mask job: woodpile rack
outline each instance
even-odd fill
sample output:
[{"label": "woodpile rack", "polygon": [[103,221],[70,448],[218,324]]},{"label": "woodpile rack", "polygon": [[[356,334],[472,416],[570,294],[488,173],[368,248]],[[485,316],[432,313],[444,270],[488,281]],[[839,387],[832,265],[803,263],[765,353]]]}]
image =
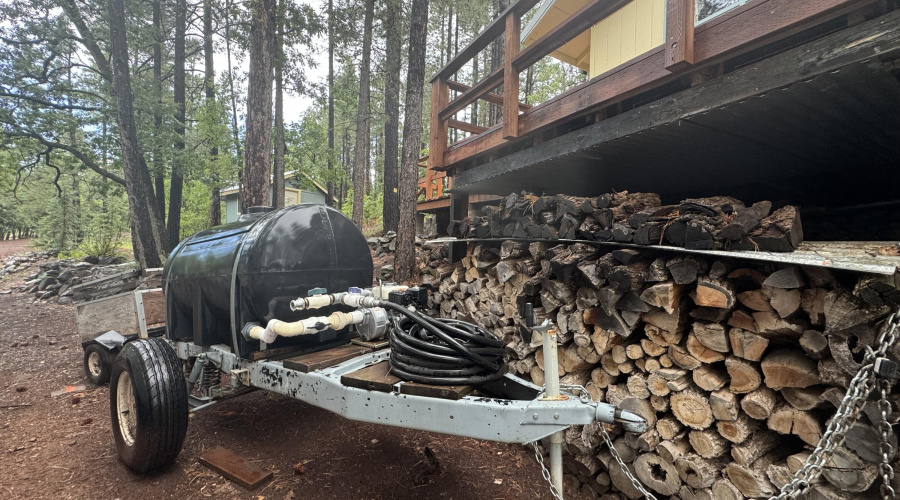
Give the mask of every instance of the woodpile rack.
[{"label": "woodpile rack", "polygon": [[[703,251],[592,242],[492,240],[467,242],[467,255],[455,264],[445,260],[445,245],[427,244],[423,282],[433,285],[432,314],[475,322],[504,336],[511,370],[541,385],[544,376],[540,334],[526,335],[520,311],[525,302],[534,302],[539,321],[551,317],[559,328],[559,373],[564,384],[583,385],[596,401],[605,401],[636,412],[651,421],[651,430],[640,436],[614,435],[614,445],[636,475],[655,493],[687,499],[733,499],[769,497],[791,479],[821,437],[852,376],[858,371],[863,346],[872,344],[884,318],[900,301],[895,279],[900,258],[891,244],[812,244],[821,251],[830,248],[829,258],[813,250],[788,253]],[[822,498],[870,498],[877,493],[878,434],[875,428],[882,417],[870,402],[814,490]],[[594,496],[638,498],[639,495],[602,445],[596,427],[571,427],[566,433],[566,485]],[[900,394],[890,395],[896,408]],[[758,261],[743,258],[753,253]]]}]

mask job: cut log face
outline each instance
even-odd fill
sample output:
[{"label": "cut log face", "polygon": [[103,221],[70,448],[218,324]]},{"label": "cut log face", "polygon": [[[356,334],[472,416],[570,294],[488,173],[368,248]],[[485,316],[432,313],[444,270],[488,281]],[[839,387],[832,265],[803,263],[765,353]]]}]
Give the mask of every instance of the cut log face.
[{"label": "cut log face", "polygon": [[767,355],[761,364],[766,386],[776,390],[786,387],[804,388],[821,383],[815,361],[805,356],[802,350],[790,349],[779,349]]},{"label": "cut log face", "polygon": [[702,389],[706,391],[716,391],[725,386],[728,382],[728,375],[724,368],[716,365],[712,365],[706,364],[692,371],[692,377],[695,384]]},{"label": "cut log face", "polygon": [[731,380],[729,389],[733,392],[739,394],[748,393],[758,388],[761,384],[761,375],[754,365],[744,360],[734,357],[730,357],[724,361]]},{"label": "cut log face", "polygon": [[725,439],[735,444],[741,444],[758,428],[758,424],[755,420],[751,420],[746,414],[740,414],[737,419],[730,421],[717,421],[717,427],[718,433]]},{"label": "cut log face", "polygon": [[646,303],[651,306],[663,309],[667,313],[672,314],[678,306],[681,300],[682,292],[682,286],[671,282],[667,283],[659,283],[648,288],[641,293],[640,298]]},{"label": "cut log face", "polygon": [[745,497],[729,479],[719,479],[712,486],[712,496],[717,500],[743,500]]},{"label": "cut log face", "polygon": [[723,467],[727,462],[722,459],[707,460],[694,454],[689,454],[678,458],[675,462],[675,466],[680,478],[687,484],[694,488],[709,488],[720,475]]},{"label": "cut log face", "polygon": [[634,462],[634,469],[637,476],[641,482],[652,490],[662,495],[674,495],[682,485],[675,466],[662,460],[659,455],[652,453],[645,453],[637,458]]},{"label": "cut log face", "polygon": [[731,448],[731,456],[738,465],[748,466],[764,455],[778,446],[779,439],[777,435],[769,430],[761,429],[754,433],[751,437],[740,444],[736,445]]},{"label": "cut log face", "polygon": [[713,429],[705,430],[692,430],[689,434],[689,442],[697,454],[704,458],[712,458],[721,456],[727,453],[730,447],[728,441]]},{"label": "cut log face", "polygon": [[782,405],[775,409],[767,421],[768,428],[773,430],[781,434],[793,434],[799,437],[808,444],[812,445],[816,445],[821,438],[823,433],[823,428],[822,424],[816,417],[809,413],[797,410],[787,405]]},{"label": "cut log face", "polygon": [[688,354],[701,363],[707,364],[721,361],[725,359],[725,355],[721,353],[709,348],[700,342],[695,335],[693,333],[689,334],[685,344],[685,349],[687,350]]},{"label": "cut log face", "polygon": [[735,356],[751,361],[760,361],[769,344],[769,340],[752,332],[738,328],[731,328],[729,331],[729,339],[732,351]]},{"label": "cut log face", "polygon": [[709,349],[721,353],[726,353],[730,352],[730,341],[724,326],[718,323],[704,323],[698,321],[694,322],[692,332],[699,342]]},{"label": "cut log face", "polygon": [[823,475],[827,481],[842,491],[857,492],[866,491],[873,483],[879,471],[875,465],[866,463],[850,450],[844,449],[838,449],[823,469]]},{"label": "cut log face", "polygon": [[738,417],[739,409],[737,396],[727,389],[721,389],[714,392],[710,395],[710,405],[715,419],[719,421],[729,421],[734,420]]},{"label": "cut log face", "polygon": [[734,308],[735,302],[735,295],[732,287],[728,282],[709,279],[699,279],[697,285],[694,298],[695,303],[699,306],[726,309]]},{"label": "cut log face", "polygon": [[676,418],[684,425],[693,429],[701,430],[710,427],[714,421],[711,409],[708,400],[700,391],[689,389],[672,395],[670,399],[671,409]]},{"label": "cut log face", "polygon": [[768,419],[774,409],[777,400],[775,391],[767,387],[762,387],[747,394],[741,401],[741,409],[749,416],[757,420],[764,420]]}]

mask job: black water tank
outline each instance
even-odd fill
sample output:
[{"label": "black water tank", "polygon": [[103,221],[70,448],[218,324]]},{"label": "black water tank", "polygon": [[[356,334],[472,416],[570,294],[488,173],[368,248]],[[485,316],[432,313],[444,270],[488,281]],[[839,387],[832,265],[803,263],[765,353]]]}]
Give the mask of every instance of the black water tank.
[{"label": "black water tank", "polygon": [[[373,278],[372,258],[366,241],[356,226],[337,210],[314,204],[299,204],[266,213],[259,213],[236,222],[197,233],[181,242],[169,257],[163,272],[163,285],[166,297],[167,335],[173,340],[190,340],[199,345],[226,344],[244,356],[260,349],[259,341],[246,341],[239,333],[247,322],[257,322],[264,326],[271,318],[293,322],[311,314],[290,311],[290,300],[306,296],[311,289],[324,288],[331,292],[345,291],[349,286],[369,286]],[[322,344],[340,339],[335,332],[327,331],[316,335],[280,339],[265,347],[273,348]],[[325,315],[334,309],[325,309],[315,313]]]}]

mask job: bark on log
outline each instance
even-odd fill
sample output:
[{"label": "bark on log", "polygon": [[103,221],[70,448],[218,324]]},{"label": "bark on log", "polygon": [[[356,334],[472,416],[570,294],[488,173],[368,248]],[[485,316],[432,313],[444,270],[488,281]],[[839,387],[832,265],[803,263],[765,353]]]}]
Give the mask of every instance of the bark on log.
[{"label": "bark on log", "polygon": [[821,438],[823,433],[823,427],[820,421],[809,413],[800,411],[785,404],[783,404],[775,409],[767,421],[768,428],[773,430],[781,434],[795,434],[808,444],[812,445],[816,445]]},{"label": "bark on log", "polygon": [[681,481],[675,466],[662,460],[659,455],[652,453],[645,453],[637,458],[634,463],[634,469],[637,476],[645,486],[662,495],[673,495],[678,491],[681,486]]},{"label": "bark on log", "polygon": [[775,407],[777,400],[775,391],[766,387],[762,387],[747,394],[741,401],[741,409],[749,416],[757,420],[764,420],[768,419]]},{"label": "bark on log", "polygon": [[694,488],[709,488],[720,475],[723,467],[727,462],[721,458],[709,460],[705,459],[694,454],[689,454],[678,458],[675,462],[675,466],[680,478],[687,484]]},{"label": "bark on log", "polygon": [[735,393],[742,394],[751,392],[759,387],[761,383],[761,375],[755,366],[749,362],[735,357],[729,357],[725,362],[726,368],[731,378],[729,389]]},{"label": "bark on log", "polygon": [[717,430],[722,437],[734,444],[742,444],[758,427],[758,422],[750,419],[746,414],[740,414],[734,421],[717,421]]},{"label": "bark on log", "polygon": [[713,458],[725,455],[729,451],[730,447],[729,442],[713,429],[705,430],[692,430],[689,434],[689,441],[694,451],[703,458]]},{"label": "bark on log", "polygon": [[777,435],[769,430],[761,429],[753,434],[750,438],[743,443],[733,446],[731,450],[731,455],[735,462],[741,465],[748,466],[764,455],[778,446],[779,439]]},{"label": "bark on log", "polygon": [[766,386],[776,390],[786,387],[804,388],[821,383],[815,361],[805,356],[802,351],[794,349],[779,349],[768,354],[761,363],[763,373]]},{"label": "bark on log", "polygon": [[760,361],[769,344],[769,340],[752,332],[739,328],[731,328],[729,331],[729,338],[732,351],[735,356],[751,361]]},{"label": "bark on log", "polygon": [[737,396],[727,389],[721,389],[714,392],[710,395],[710,405],[715,419],[721,421],[729,421],[734,420],[738,417],[739,409]]}]

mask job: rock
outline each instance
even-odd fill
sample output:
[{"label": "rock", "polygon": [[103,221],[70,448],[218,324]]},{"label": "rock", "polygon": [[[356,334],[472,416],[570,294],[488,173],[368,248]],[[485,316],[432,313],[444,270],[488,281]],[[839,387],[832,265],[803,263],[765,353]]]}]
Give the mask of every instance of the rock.
[{"label": "rock", "polygon": [[97,257],[91,256],[85,256],[82,260],[83,263],[91,264],[95,265],[99,264],[99,260]]},{"label": "rock", "polygon": [[25,386],[20,385],[15,387],[15,391],[20,393],[25,392],[29,389]]}]

